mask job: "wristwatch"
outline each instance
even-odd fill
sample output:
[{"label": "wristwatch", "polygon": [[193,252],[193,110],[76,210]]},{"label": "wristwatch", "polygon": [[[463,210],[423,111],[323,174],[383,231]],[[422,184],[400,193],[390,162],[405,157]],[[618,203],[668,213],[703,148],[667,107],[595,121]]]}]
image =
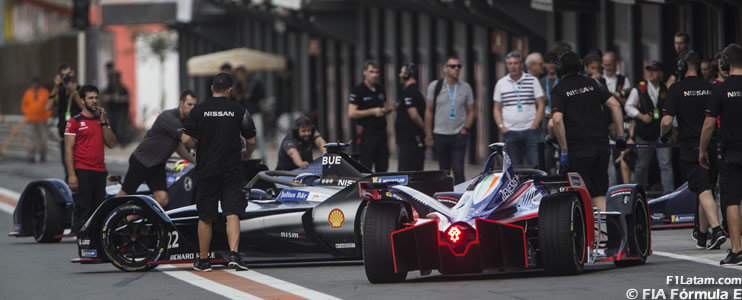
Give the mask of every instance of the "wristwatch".
[{"label": "wristwatch", "polygon": [[504,128],[504,124],[499,124],[498,127],[500,128]]}]

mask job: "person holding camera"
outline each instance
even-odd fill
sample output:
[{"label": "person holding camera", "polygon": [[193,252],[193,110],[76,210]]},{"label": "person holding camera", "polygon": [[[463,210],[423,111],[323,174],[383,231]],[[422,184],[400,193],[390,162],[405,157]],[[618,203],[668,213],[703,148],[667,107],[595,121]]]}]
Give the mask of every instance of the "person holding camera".
[{"label": "person holding camera", "polygon": [[65,163],[67,167],[67,182],[70,189],[77,193],[74,198],[75,205],[74,218],[72,229],[72,233],[77,233],[93,212],[102,202],[105,196],[107,172],[105,161],[104,145],[110,148],[116,147],[116,137],[110,127],[106,111],[98,105],[99,93],[97,87],[90,85],[85,85],[79,91],[83,97],[83,111],[71,118],[67,123],[64,134],[65,150]]},{"label": "person holding camera", "polygon": [[57,127],[59,136],[61,140],[60,144],[61,160],[64,169],[65,181],[67,181],[68,170],[65,161],[65,151],[64,134],[66,125],[70,118],[78,114],[82,111],[83,105],[77,91],[78,87],[74,76],[74,72],[69,65],[63,63],[58,68],[58,73],[54,79],[54,86],[49,96],[46,107],[49,111],[56,105],[56,116],[58,120]]}]

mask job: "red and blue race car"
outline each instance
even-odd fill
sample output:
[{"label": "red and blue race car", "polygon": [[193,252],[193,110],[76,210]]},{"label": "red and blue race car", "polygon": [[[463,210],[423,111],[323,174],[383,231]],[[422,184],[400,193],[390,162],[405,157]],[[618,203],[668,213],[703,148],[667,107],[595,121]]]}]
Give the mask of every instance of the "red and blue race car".
[{"label": "red and blue race car", "polygon": [[[558,275],[580,274],[585,263],[612,261],[618,266],[639,265],[644,263],[651,252],[650,220],[645,191],[638,185],[621,185],[610,188],[606,195],[607,209],[603,212],[595,208],[580,175],[575,173],[547,177],[543,172],[513,170],[502,143],[489,145],[495,151],[489,158],[482,173],[471,182],[463,193],[437,193],[431,197],[411,187],[393,183],[359,182],[361,196],[369,202],[364,214],[362,229],[364,266],[369,281],[373,283],[396,282],[405,280],[408,272],[419,270],[423,276],[436,269],[443,274],[498,272],[534,269],[543,269],[548,273]],[[500,170],[493,167],[499,162],[503,165]]]}]

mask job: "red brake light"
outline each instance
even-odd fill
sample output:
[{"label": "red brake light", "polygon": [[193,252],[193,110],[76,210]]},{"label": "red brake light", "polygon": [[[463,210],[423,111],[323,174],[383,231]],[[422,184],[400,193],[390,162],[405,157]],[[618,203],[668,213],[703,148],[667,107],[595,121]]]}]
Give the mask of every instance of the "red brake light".
[{"label": "red brake light", "polygon": [[447,233],[449,240],[454,243],[455,243],[462,239],[461,238],[462,231],[456,226],[455,225],[450,227]]}]

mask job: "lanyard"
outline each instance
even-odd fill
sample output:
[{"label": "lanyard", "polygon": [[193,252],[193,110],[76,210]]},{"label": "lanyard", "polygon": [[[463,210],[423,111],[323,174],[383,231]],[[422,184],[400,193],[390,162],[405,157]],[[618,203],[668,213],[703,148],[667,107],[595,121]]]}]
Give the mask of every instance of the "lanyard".
[{"label": "lanyard", "polygon": [[446,83],[446,87],[447,91],[450,101],[450,107],[451,107],[449,119],[450,118],[451,120],[455,120],[456,112],[455,106],[455,102],[457,94],[458,82],[454,84],[454,88],[453,93],[452,95],[451,92],[449,85]]},{"label": "lanyard", "polygon": [[76,91],[69,94],[67,101],[67,107],[65,115],[65,121],[69,121],[69,120],[71,116],[71,104],[74,99],[74,96],[76,92]]},{"label": "lanyard", "polygon": [[518,112],[522,112],[523,111],[521,99],[520,93],[521,95],[522,81],[519,80],[518,84],[518,88],[516,89],[515,83],[511,81],[512,86],[514,91],[516,92],[517,102],[517,106]]},{"label": "lanyard", "polygon": [[[546,82],[546,91],[548,100],[548,104],[550,104],[551,98],[551,96],[550,91],[552,87],[550,84],[550,78],[548,77],[547,76],[545,80]],[[554,84],[554,86],[558,84],[559,80],[559,78],[556,78]]]}]

